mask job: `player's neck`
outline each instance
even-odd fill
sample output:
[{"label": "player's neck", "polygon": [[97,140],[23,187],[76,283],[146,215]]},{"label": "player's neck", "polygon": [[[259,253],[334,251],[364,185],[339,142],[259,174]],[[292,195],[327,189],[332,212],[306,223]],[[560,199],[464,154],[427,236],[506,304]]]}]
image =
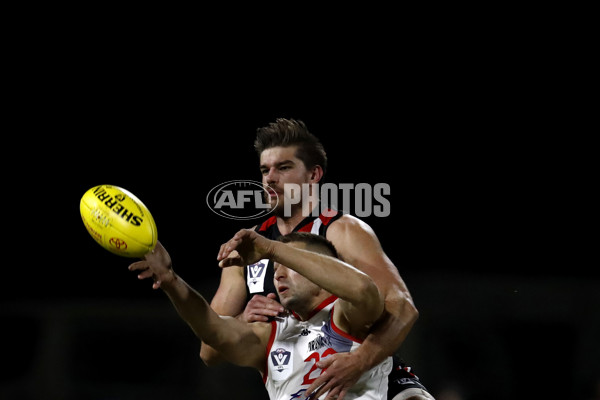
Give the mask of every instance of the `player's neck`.
[{"label": "player's neck", "polygon": [[326,290],[321,289],[320,294],[316,297],[310,302],[305,302],[300,305],[295,306],[293,311],[296,317],[297,318],[302,321],[305,321],[313,317],[318,310],[324,302],[332,296],[331,293],[324,291]]},{"label": "player's neck", "polygon": [[277,226],[279,230],[282,235],[286,235],[292,232],[296,227],[299,224],[308,216],[313,215],[313,208],[319,204],[317,203],[310,202],[308,206],[301,207],[301,205],[293,206],[291,209],[291,216],[277,215]]},{"label": "player's neck", "polygon": [[305,217],[301,213],[290,217],[283,217],[277,216],[277,226],[279,230],[282,235],[286,235],[292,232],[294,229]]}]

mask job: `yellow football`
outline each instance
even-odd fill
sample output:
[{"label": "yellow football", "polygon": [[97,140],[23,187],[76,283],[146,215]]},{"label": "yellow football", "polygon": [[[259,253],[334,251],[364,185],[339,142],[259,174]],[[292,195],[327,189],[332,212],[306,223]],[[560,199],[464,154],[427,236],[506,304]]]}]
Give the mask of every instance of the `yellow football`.
[{"label": "yellow football", "polygon": [[147,207],[133,194],[122,188],[110,185],[100,185],[91,188],[82,196],[80,203],[80,211],[83,222],[88,232],[102,247],[115,254],[125,257],[139,258],[151,251],[155,247],[157,240],[157,230],[155,222]]}]

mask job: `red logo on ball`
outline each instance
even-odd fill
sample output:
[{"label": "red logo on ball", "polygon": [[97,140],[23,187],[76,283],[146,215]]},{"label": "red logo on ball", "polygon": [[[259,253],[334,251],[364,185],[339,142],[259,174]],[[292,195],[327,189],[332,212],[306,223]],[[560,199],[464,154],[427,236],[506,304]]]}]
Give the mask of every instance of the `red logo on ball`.
[{"label": "red logo on ball", "polygon": [[127,249],[127,245],[125,241],[119,238],[112,238],[109,240],[109,244],[114,247],[118,250],[123,250],[123,251]]}]

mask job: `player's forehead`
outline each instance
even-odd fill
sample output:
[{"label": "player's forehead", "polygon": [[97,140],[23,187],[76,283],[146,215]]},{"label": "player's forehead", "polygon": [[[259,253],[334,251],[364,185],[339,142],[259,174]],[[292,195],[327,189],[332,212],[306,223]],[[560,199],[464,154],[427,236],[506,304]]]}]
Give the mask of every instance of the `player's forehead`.
[{"label": "player's forehead", "polygon": [[[302,249],[307,249],[307,245],[305,243],[298,241],[291,241],[293,242],[288,242],[287,245],[297,248]],[[274,269],[278,269],[277,268],[282,265],[274,261]]]},{"label": "player's forehead", "polygon": [[301,163],[302,161],[296,157],[297,146],[276,146],[278,147],[273,147],[263,150],[260,156],[260,166],[271,167],[284,162],[288,161],[294,163]]}]

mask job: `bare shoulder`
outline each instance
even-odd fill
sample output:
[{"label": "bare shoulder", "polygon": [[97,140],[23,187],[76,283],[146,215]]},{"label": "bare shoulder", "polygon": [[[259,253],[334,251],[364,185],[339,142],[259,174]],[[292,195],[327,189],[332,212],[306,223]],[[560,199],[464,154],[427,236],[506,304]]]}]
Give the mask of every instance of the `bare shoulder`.
[{"label": "bare shoulder", "polygon": [[327,238],[335,244],[340,241],[353,240],[366,240],[371,241],[375,244],[379,245],[379,241],[376,234],[369,224],[362,220],[354,216],[348,214],[344,214],[338,219],[333,222],[327,231]]},{"label": "bare shoulder", "polygon": [[387,288],[395,284],[400,284],[401,279],[397,268],[385,252],[378,237],[370,225],[358,218],[350,215],[344,215],[331,224],[327,231],[326,236],[333,244],[337,250],[339,255],[342,260],[354,266],[373,278],[380,289],[383,293],[387,293]]}]

